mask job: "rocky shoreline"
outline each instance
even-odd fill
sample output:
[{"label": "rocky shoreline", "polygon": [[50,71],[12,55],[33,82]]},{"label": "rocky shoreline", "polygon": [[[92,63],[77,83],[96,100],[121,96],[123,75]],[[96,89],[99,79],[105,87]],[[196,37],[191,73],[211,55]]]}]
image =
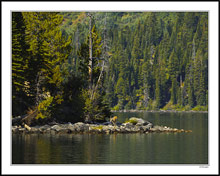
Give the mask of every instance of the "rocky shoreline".
[{"label": "rocky shoreline", "polygon": [[186,130],[182,129],[172,128],[164,126],[153,125],[152,123],[139,118],[132,117],[132,118],[128,119],[135,123],[128,122],[122,123],[116,123],[116,126],[109,122],[92,124],[90,124],[81,122],[73,123],[75,124],[69,123],[64,124],[54,123],[41,126],[35,126],[31,127],[25,124],[21,126],[22,125],[16,125],[12,126],[12,133],[15,134],[76,134],[80,133],[82,134],[87,133],[96,134],[100,133],[101,134],[125,133],[150,133],[155,132],[159,133],[161,132],[172,133],[193,132],[190,130]]}]

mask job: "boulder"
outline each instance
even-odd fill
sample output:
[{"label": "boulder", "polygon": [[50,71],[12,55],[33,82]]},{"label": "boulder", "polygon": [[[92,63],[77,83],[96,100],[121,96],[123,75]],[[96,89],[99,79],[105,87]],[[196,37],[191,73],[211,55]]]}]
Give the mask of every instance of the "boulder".
[{"label": "boulder", "polygon": [[126,131],[126,130],[124,126],[120,126],[120,131],[121,133],[125,133]]},{"label": "boulder", "polygon": [[130,129],[134,127],[134,125],[132,123],[128,122],[129,123],[125,123],[121,124],[126,128],[129,128]]},{"label": "boulder", "polygon": [[76,127],[72,124],[68,124],[67,128],[71,134],[71,132],[74,132],[76,131]]},{"label": "boulder", "polygon": [[48,123],[50,126],[57,125],[59,124],[53,120],[53,121]]},{"label": "boulder", "polygon": [[148,124],[144,126],[149,129],[153,128],[153,124],[152,123],[148,123]]},{"label": "boulder", "polygon": [[[50,129],[50,125],[49,127],[49,125],[45,125],[40,127],[36,126],[37,129],[38,127],[40,131],[45,131],[49,129]],[[52,128],[51,126],[51,129],[54,129],[55,131],[56,126],[59,126],[57,125],[52,126],[55,128]]]},{"label": "boulder", "polygon": [[54,130],[58,132],[62,129],[59,125],[55,125],[51,127],[51,130]]},{"label": "boulder", "polygon": [[141,118],[133,117],[132,116],[129,120],[130,122],[134,122],[137,126],[145,126],[143,125],[153,124]]},{"label": "boulder", "polygon": [[61,128],[63,129],[59,130],[59,134],[67,134],[73,132],[71,130],[66,128]]},{"label": "boulder", "polygon": [[30,131],[33,133],[38,133],[39,131],[39,129],[34,127],[32,127]]},{"label": "boulder", "polygon": [[19,130],[18,126],[12,126],[12,132],[14,133],[18,133],[19,131]]},{"label": "boulder", "polygon": [[74,126],[77,132],[85,132],[89,131],[89,125],[87,125],[82,122],[77,122],[79,123],[75,123]]},{"label": "boulder", "polygon": [[140,131],[146,132],[150,130],[151,129],[150,126],[141,126],[140,129]]},{"label": "boulder", "polygon": [[140,130],[140,126],[133,126],[135,127],[131,128],[132,132],[139,132]]},{"label": "boulder", "polygon": [[26,129],[25,131],[25,128],[19,128],[18,131],[18,133],[25,133]]}]

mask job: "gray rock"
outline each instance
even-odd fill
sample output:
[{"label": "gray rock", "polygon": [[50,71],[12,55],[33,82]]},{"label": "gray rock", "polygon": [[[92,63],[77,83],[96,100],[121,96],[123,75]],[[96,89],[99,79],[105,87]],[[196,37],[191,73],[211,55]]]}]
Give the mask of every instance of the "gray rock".
[{"label": "gray rock", "polygon": [[149,129],[153,127],[153,124],[151,123],[149,123],[145,126]]},{"label": "gray rock", "polygon": [[13,134],[14,133],[18,133],[19,132],[19,128],[17,126],[13,126],[12,129]]},{"label": "gray rock", "polygon": [[146,132],[150,130],[152,128],[149,126],[141,126],[140,129],[140,131]]},{"label": "gray rock", "polygon": [[71,131],[69,132],[75,132],[76,131],[76,127],[72,124],[68,124],[67,128]]},{"label": "gray rock", "polygon": [[[45,126],[38,127],[40,131],[44,131],[50,129],[50,126],[48,125],[43,125]],[[56,125],[53,126],[55,130],[56,126],[59,126],[57,125]],[[52,127],[51,128],[52,130]]]},{"label": "gray rock", "polygon": [[125,132],[129,132],[128,133],[132,131],[130,128],[125,128]]},{"label": "gray rock", "polygon": [[126,130],[124,126],[120,126],[120,131],[121,133],[125,133],[126,131]]},{"label": "gray rock", "polygon": [[39,128],[32,127],[31,130],[32,133],[36,133],[39,132]]},{"label": "gray rock", "polygon": [[77,122],[79,123],[75,123],[74,126],[77,132],[85,132],[89,131],[89,125],[87,125],[81,122]]},{"label": "gray rock", "polygon": [[70,130],[66,128],[63,128],[59,130],[58,133],[61,134],[66,134],[71,133],[71,130]]},{"label": "gray rock", "polygon": [[18,131],[20,133],[25,133],[26,129],[24,128],[19,128]]},{"label": "gray rock", "polygon": [[62,129],[59,125],[55,125],[51,127],[52,130],[59,131]]},{"label": "gray rock", "polygon": [[126,127],[124,128],[129,128],[130,129],[134,127],[134,125],[132,123],[128,122],[129,123],[125,123],[121,124]]},{"label": "gray rock", "polygon": [[140,127],[138,126],[133,126],[135,127],[131,128],[131,131],[134,132],[139,132],[140,131]]},{"label": "gray rock", "polygon": [[58,123],[54,121],[50,122],[49,123],[50,126],[57,125],[58,125]]}]

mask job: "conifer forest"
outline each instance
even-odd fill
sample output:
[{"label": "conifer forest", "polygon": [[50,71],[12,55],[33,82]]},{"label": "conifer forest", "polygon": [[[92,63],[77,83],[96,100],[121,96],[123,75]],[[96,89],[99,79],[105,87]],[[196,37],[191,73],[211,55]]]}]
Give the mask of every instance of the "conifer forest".
[{"label": "conifer forest", "polygon": [[129,110],[143,110],[150,111],[154,110],[197,111],[208,111],[208,12],[12,12],[12,116],[28,115],[31,119],[43,123],[55,119],[62,122],[95,121],[103,122],[110,117],[112,111]]}]

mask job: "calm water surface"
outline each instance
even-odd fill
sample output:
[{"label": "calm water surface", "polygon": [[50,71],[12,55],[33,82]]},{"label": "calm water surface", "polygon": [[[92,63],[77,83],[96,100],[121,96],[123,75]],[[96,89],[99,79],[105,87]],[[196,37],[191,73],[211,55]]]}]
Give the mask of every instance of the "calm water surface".
[{"label": "calm water surface", "polygon": [[119,122],[124,122],[126,118],[134,117],[139,117],[147,120],[156,125],[160,125],[178,128],[179,129],[192,130],[192,133],[161,133],[139,134],[65,134],[61,135],[33,134],[20,135],[16,134],[12,134],[12,164],[208,164],[208,113],[165,113],[145,112],[143,113],[115,113],[119,118]]}]

